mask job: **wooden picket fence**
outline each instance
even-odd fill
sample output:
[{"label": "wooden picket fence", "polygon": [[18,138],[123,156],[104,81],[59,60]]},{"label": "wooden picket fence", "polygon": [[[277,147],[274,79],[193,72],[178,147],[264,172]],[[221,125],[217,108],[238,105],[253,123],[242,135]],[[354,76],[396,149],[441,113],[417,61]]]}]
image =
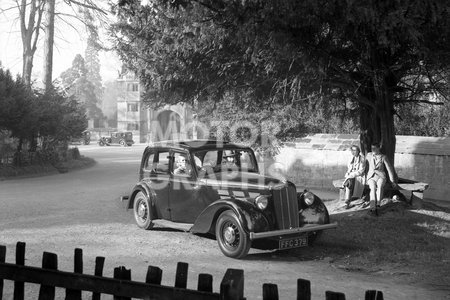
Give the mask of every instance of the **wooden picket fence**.
[{"label": "wooden picket fence", "polygon": [[[131,271],[122,266],[114,269],[114,278],[102,277],[105,257],[96,257],[94,275],[83,274],[83,256],[82,249],[76,248],[74,255],[74,272],[66,272],[57,270],[57,255],[53,253],[43,252],[42,268],[25,266],[25,243],[19,241],[16,245],[16,264],[5,263],[6,253],[6,247],[0,244],[0,300],[3,299],[4,280],[10,280],[14,282],[14,300],[30,299],[25,295],[25,283],[32,283],[40,285],[38,300],[55,300],[55,287],[65,289],[65,300],[82,300],[82,291],[92,293],[89,299],[100,300],[102,294],[113,295],[114,300],[127,300],[133,298],[143,299],[222,300],[244,300],[244,277],[243,270],[237,269],[227,269],[220,285],[220,293],[213,292],[213,277],[209,274],[199,274],[197,290],[187,289],[188,263],[178,262],[176,272],[174,287],[165,286],[161,285],[162,271],[159,267],[149,266],[146,276],[145,282],[131,281]],[[298,278],[296,300],[311,300],[311,288],[310,281]],[[263,300],[279,300],[277,284],[265,283],[262,288]],[[368,289],[365,294],[365,300],[383,300],[383,292]],[[345,294],[337,292],[325,291],[325,300],[345,300]]]}]

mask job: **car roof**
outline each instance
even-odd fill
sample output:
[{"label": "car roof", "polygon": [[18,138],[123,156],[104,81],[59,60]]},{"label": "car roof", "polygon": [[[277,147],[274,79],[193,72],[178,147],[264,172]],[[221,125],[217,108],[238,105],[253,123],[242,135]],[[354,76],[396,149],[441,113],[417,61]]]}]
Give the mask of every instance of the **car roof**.
[{"label": "car roof", "polygon": [[249,147],[228,142],[220,140],[202,139],[195,140],[171,140],[155,142],[149,144],[148,148],[172,148],[182,150],[194,150],[224,148],[226,149],[231,148],[249,148]]}]

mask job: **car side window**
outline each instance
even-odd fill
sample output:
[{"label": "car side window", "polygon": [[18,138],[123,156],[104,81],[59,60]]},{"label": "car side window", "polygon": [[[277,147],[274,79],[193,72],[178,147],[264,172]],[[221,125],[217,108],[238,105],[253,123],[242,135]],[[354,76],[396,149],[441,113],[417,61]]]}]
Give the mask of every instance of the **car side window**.
[{"label": "car side window", "polygon": [[204,156],[203,161],[203,166],[214,167],[217,165],[218,155],[218,151],[214,150],[212,151],[207,151]]},{"label": "car side window", "polygon": [[156,165],[155,170],[158,174],[168,174],[169,172],[169,152],[167,151],[165,152],[159,152],[158,155],[156,162],[155,160]]},{"label": "car side window", "polygon": [[149,156],[148,154],[147,160],[145,162],[144,167],[144,171],[147,172],[156,172],[156,169],[157,163],[154,162],[155,156],[154,152],[153,154],[152,152]]},{"label": "car side window", "polygon": [[239,154],[240,159],[240,163],[241,169],[246,171],[249,170],[253,170],[254,168],[250,155],[245,151],[240,151]]}]

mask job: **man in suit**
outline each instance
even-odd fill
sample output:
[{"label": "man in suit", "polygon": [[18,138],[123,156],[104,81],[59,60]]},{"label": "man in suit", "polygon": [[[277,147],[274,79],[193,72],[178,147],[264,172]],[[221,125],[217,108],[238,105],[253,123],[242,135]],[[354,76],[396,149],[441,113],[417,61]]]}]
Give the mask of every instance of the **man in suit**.
[{"label": "man in suit", "polygon": [[387,175],[394,188],[397,184],[394,168],[385,155],[380,152],[380,143],[372,143],[371,148],[372,152],[369,152],[366,157],[367,162],[369,167],[367,175],[367,182],[369,186],[370,190],[370,213],[374,215],[378,215],[377,211],[377,207],[378,203],[382,199],[384,187],[387,181]]},{"label": "man in suit", "polygon": [[360,198],[363,192],[365,183],[365,173],[366,161],[364,157],[360,152],[360,148],[356,145],[352,145],[350,149],[353,157],[349,160],[347,171],[345,175],[344,188],[345,193],[344,198],[346,205],[346,209],[349,209],[352,196]]}]

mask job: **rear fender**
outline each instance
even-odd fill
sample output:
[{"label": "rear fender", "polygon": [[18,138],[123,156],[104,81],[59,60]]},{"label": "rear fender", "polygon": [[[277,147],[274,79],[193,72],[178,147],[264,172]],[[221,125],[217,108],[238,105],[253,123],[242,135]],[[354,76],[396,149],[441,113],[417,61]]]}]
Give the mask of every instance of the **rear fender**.
[{"label": "rear fender", "polygon": [[223,199],[216,201],[203,210],[201,214],[197,218],[190,232],[199,233],[215,233],[215,225],[220,214],[226,210],[232,210],[236,215],[243,228],[247,233],[254,232],[258,232],[270,230],[269,227],[269,223],[265,216],[252,204],[248,202],[231,198],[227,199]]},{"label": "rear fender", "polygon": [[146,185],[141,183],[138,183],[133,189],[129,197],[129,201],[128,204],[127,209],[133,209],[133,208],[135,197],[137,193],[142,191],[146,196],[150,198],[150,200],[154,199],[153,193],[152,193],[150,188]]}]

